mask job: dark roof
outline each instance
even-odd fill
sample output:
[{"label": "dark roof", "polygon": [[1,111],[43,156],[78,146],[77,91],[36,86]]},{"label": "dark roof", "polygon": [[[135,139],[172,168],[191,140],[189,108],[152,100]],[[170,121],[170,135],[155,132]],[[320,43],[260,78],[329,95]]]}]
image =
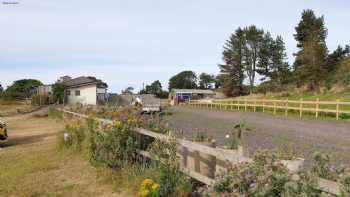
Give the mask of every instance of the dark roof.
[{"label": "dark roof", "polygon": [[172,92],[179,93],[183,93],[198,94],[209,94],[214,95],[215,93],[215,92],[211,90],[195,89],[172,89]]},{"label": "dark roof", "polygon": [[102,80],[97,79],[94,77],[87,77],[83,76],[69,80],[63,83],[67,87],[80,87],[82,86],[95,84],[103,87],[107,87],[107,84],[103,82],[102,81]]}]

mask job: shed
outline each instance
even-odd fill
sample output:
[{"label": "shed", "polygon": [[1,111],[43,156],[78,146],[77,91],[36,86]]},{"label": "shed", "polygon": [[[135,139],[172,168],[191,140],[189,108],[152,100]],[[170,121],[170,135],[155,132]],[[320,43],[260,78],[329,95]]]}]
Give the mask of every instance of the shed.
[{"label": "shed", "polygon": [[206,89],[172,89],[169,95],[170,104],[173,105],[174,105],[180,102],[184,102],[189,100],[190,99],[195,100],[202,99],[213,98],[216,94],[214,91]]}]

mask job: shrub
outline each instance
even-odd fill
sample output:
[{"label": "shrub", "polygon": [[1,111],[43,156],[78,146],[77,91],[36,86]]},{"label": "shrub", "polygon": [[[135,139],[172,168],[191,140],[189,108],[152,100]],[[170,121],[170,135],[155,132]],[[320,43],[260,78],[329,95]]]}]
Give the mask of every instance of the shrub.
[{"label": "shrub", "polygon": [[83,124],[79,121],[74,120],[69,122],[65,125],[65,137],[62,136],[59,142],[59,147],[61,148],[65,147],[67,148],[71,148],[75,150],[80,151],[82,150],[82,145],[84,141],[86,136],[85,132],[85,128]]},{"label": "shrub", "polygon": [[331,166],[330,161],[330,157],[329,155],[318,152],[316,152],[313,157],[314,162],[312,163],[314,164],[312,168],[313,173],[322,178],[333,180],[336,180],[337,178],[337,174],[335,174],[337,170],[335,167]]},{"label": "shrub", "polygon": [[314,182],[313,177],[309,176],[309,174],[300,174],[300,180],[294,181],[289,173],[287,168],[277,161],[277,157],[276,154],[265,151],[260,151],[255,154],[251,163],[242,163],[235,165],[228,169],[228,171],[218,176],[216,184],[212,188],[212,192],[217,195],[224,196],[273,196],[318,196],[322,193],[312,188]]},{"label": "shrub", "polygon": [[228,149],[237,149],[239,145],[240,146],[243,146],[244,144],[243,133],[247,131],[251,131],[251,129],[247,127],[247,124],[243,121],[239,122],[241,123],[236,124],[231,132],[225,136],[225,144]]},{"label": "shrub", "polygon": [[346,193],[347,194],[350,194],[350,172],[349,172],[342,177],[340,182],[341,182],[343,186],[342,190],[343,188],[344,197]]},{"label": "shrub", "polygon": [[186,177],[180,170],[179,162],[176,153],[176,141],[175,137],[170,137],[170,141],[164,141],[157,139],[155,141],[150,148],[151,159],[152,163],[158,170],[160,174],[156,177],[156,181],[161,185],[160,190],[160,196],[172,196],[176,193],[180,193],[187,194],[190,190],[190,184]]},{"label": "shrub", "polygon": [[99,163],[115,169],[120,169],[124,164],[128,163],[132,163],[135,161],[138,144],[136,137],[135,127],[134,120],[129,119],[122,121],[115,121],[113,125],[108,126],[103,132],[98,132],[92,133],[91,144],[91,157],[90,161],[94,164],[98,164]]}]

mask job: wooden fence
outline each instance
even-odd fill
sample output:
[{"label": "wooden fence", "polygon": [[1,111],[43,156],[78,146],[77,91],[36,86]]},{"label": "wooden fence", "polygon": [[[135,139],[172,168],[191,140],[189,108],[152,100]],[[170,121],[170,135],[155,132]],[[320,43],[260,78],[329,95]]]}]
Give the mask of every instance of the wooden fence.
[{"label": "wooden fence", "polygon": [[268,109],[272,110],[273,114],[277,114],[277,110],[283,111],[286,117],[291,110],[299,112],[300,119],[302,117],[304,112],[310,112],[314,113],[315,117],[318,119],[320,112],[326,113],[330,113],[335,114],[336,119],[339,120],[339,116],[342,114],[350,114],[350,110],[344,110],[343,108],[350,107],[350,102],[330,101],[320,101],[318,98],[314,101],[304,101],[303,99],[297,100],[277,100],[255,99],[233,99],[229,100],[215,100],[211,101],[191,100],[184,104],[195,107],[208,108],[212,109],[239,110],[247,111],[249,108],[256,112],[258,107],[263,113]]},{"label": "wooden fence", "polygon": [[[182,139],[177,139],[178,149],[178,156],[180,157],[181,165],[181,169],[184,173],[193,178],[199,181],[208,185],[211,185],[215,183],[215,174],[221,170],[225,170],[228,164],[237,164],[241,162],[251,162],[251,159],[243,156],[243,151],[239,150],[233,150],[225,149],[217,147],[212,147],[198,143]],[[318,189],[331,194],[340,195],[341,193],[341,184],[336,182],[320,178],[318,178]],[[169,136],[162,134],[154,132],[141,128],[137,128],[135,131],[140,134],[146,136],[163,140],[168,140]],[[188,151],[195,153],[202,154],[202,156],[198,157],[194,157],[194,165],[204,166],[205,168],[209,168],[212,172],[208,174],[208,169],[202,170],[202,166],[196,169],[191,166],[189,166],[187,161],[191,156],[188,154],[184,154],[184,151]],[[300,166],[298,160],[281,160],[280,162],[286,166],[290,171],[295,173]],[[64,113],[81,119],[85,119],[90,118],[86,115],[60,109],[57,109]],[[113,121],[107,119],[93,118],[102,125],[106,124],[113,123]],[[150,158],[149,152],[145,150],[138,150],[139,154],[144,156]],[[298,176],[296,174],[292,176],[294,179],[298,179]],[[205,158],[203,161],[203,155],[203,153]]]}]

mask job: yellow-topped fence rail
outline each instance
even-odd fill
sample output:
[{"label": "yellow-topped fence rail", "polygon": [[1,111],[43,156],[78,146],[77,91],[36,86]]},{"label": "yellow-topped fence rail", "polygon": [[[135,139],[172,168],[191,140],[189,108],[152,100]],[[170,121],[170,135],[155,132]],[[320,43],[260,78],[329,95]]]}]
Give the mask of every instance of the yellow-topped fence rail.
[{"label": "yellow-topped fence rail", "polygon": [[249,108],[256,113],[258,107],[260,111],[265,112],[269,110],[276,115],[277,111],[284,112],[284,116],[288,116],[288,113],[292,111],[299,112],[300,119],[307,112],[315,113],[314,114],[317,119],[321,113],[327,113],[335,115],[336,119],[339,120],[341,114],[346,114],[350,115],[350,102],[334,101],[320,101],[318,98],[314,101],[307,101],[302,99],[298,100],[292,100],[284,99],[286,100],[264,99],[227,99],[225,100],[191,100],[186,103],[181,104],[184,105],[188,105],[188,106],[204,108],[226,110],[239,110],[248,111]]}]

